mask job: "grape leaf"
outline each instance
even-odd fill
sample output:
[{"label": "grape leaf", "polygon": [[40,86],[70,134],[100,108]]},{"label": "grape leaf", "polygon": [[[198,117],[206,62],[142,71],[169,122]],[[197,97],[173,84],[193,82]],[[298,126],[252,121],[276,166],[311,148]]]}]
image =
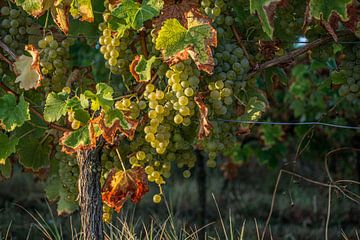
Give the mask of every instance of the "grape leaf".
[{"label": "grape leaf", "polygon": [[50,158],[51,148],[48,143],[47,141],[43,142],[39,139],[38,139],[31,137],[27,137],[20,140],[18,148],[19,157],[19,161],[24,167],[29,169],[33,171],[36,171],[42,168],[47,167],[49,166],[50,162]]},{"label": "grape leaf", "polygon": [[131,28],[136,30],[140,30],[143,26],[144,22],[153,18],[159,15],[161,10],[163,6],[163,0],[144,0],[141,4],[133,0],[125,0],[120,2],[117,7],[112,10],[111,14],[112,18],[110,20],[110,27],[114,30],[118,31],[121,36],[125,30]]},{"label": "grape leaf", "polygon": [[200,118],[200,124],[197,137],[199,139],[197,140],[201,140],[205,137],[208,137],[210,134],[213,127],[213,126],[209,120],[208,117],[208,107],[205,105],[204,100],[204,96],[199,95],[194,98],[195,101],[198,106],[200,114],[199,120]]},{"label": "grape leaf", "polygon": [[31,44],[25,46],[25,50],[30,53],[32,57],[29,57],[25,55],[21,55],[21,56],[17,58],[16,62],[14,64],[14,68],[15,72],[17,75],[17,77],[15,81],[16,83],[20,83],[20,88],[27,90],[34,88],[36,89],[40,84],[40,83],[43,78],[42,74],[41,76],[39,61],[40,63],[40,57],[39,53],[36,48],[32,45]]},{"label": "grape leaf", "polygon": [[91,121],[90,123],[82,127],[75,131],[71,132],[65,132],[61,138],[60,141],[61,145],[63,146],[62,151],[68,154],[72,154],[77,152],[78,150],[83,151],[93,149],[96,147],[96,137],[95,132],[94,125]]},{"label": "grape leaf", "polygon": [[23,125],[25,121],[30,120],[29,107],[29,103],[28,103],[24,100],[24,96],[22,95],[19,97],[18,104],[14,95],[10,94],[7,94],[1,97],[0,98],[0,122],[4,127],[6,131],[12,131],[17,127]]},{"label": "grape leaf", "polygon": [[216,30],[211,25],[211,20],[197,13],[189,12],[187,14],[187,20],[188,30],[176,19],[169,19],[165,21],[158,34],[156,41],[156,49],[162,51],[164,60],[168,62],[171,65],[179,61],[188,59],[190,57],[193,59],[199,69],[211,74],[214,69],[214,60],[212,55],[211,46],[216,47],[217,41]]},{"label": "grape leaf", "polygon": [[94,17],[93,13],[91,0],[72,0],[70,11],[71,15],[76,19],[80,17],[81,17],[81,21],[93,22],[94,21]]},{"label": "grape leaf", "polygon": [[130,71],[137,82],[146,82],[151,80],[151,72],[153,63],[156,61],[156,57],[155,56],[151,57],[148,61],[143,55],[139,56],[136,56],[130,66]]},{"label": "grape leaf", "polygon": [[64,32],[64,34],[68,34],[69,30],[69,16],[71,0],[60,0],[62,1],[57,1],[51,8],[51,14],[54,21],[62,32]]},{"label": "grape leaf", "polygon": [[155,32],[158,32],[165,21],[170,18],[174,18],[178,20],[184,26],[187,22],[187,13],[190,11],[196,11],[199,7],[199,1],[189,0],[184,0],[180,1],[174,0],[165,0],[164,3],[163,9],[160,16],[153,21],[153,22],[155,26]]},{"label": "grape leaf", "polygon": [[113,88],[104,83],[100,83],[96,85],[96,90],[97,90],[96,94],[95,94],[88,90],[84,92],[84,95],[92,101],[91,105],[91,109],[95,111],[100,109],[101,106],[105,111],[109,110],[112,106],[114,101],[112,96],[114,91]]},{"label": "grape leaf", "polygon": [[339,15],[343,21],[344,21],[348,20],[347,7],[349,5],[352,3],[352,0],[335,0],[337,1],[329,0],[311,0],[309,1],[308,1],[310,13],[310,17],[312,17],[318,20],[322,20],[329,21],[330,17],[335,13]]},{"label": "grape leaf", "polygon": [[61,184],[61,181],[58,174],[54,174],[49,177],[49,178],[46,183],[46,185],[45,189],[46,195],[50,202],[51,201],[58,201],[57,204],[57,211],[59,216],[70,214],[77,210],[79,206],[77,202],[75,201],[68,201],[66,192]]},{"label": "grape leaf", "polygon": [[21,6],[27,13],[35,17],[38,17],[45,13],[53,4],[54,2],[54,0],[15,0],[15,2],[17,6]]},{"label": "grape leaf", "polygon": [[11,161],[5,161],[5,164],[0,164],[0,180],[1,178],[2,177],[7,179],[9,178],[13,175],[12,174],[13,169]]},{"label": "grape leaf", "polygon": [[84,95],[81,95],[80,98],[76,96],[68,100],[66,105],[68,109],[72,109],[70,110],[74,112],[74,118],[79,121],[83,123],[87,123],[90,119],[91,118],[89,113],[88,111],[84,109],[84,107],[87,108],[88,106],[88,102]]},{"label": "grape leaf", "polygon": [[121,111],[117,109],[112,109],[114,110],[110,110],[104,115],[103,113],[102,119],[99,123],[99,126],[102,132],[102,135],[107,142],[111,144],[113,144],[117,133],[119,131],[129,138],[130,140],[134,137],[136,129],[138,125],[138,121],[127,118]]},{"label": "grape leaf", "polygon": [[18,138],[14,137],[10,138],[6,135],[2,133],[0,133],[0,165],[4,165],[6,164],[6,160],[11,154],[15,153],[17,144],[18,144],[19,140]]},{"label": "grape leaf", "polygon": [[57,121],[63,116],[65,116],[67,109],[67,105],[66,101],[67,101],[69,96],[67,93],[63,92],[57,93],[52,92],[48,94],[45,105],[44,112],[44,116],[45,120],[49,122],[53,122]]},{"label": "grape leaf", "polygon": [[343,84],[347,82],[347,75],[345,71],[343,70],[339,71],[336,71],[332,72],[330,78],[331,76],[331,83],[335,85],[339,85]]},{"label": "grape leaf", "polygon": [[258,16],[262,25],[263,30],[272,40],[274,29],[274,17],[277,6],[286,0],[250,0],[250,13],[253,14],[257,13]]},{"label": "grape leaf", "polygon": [[102,189],[102,200],[110,207],[115,209],[115,211],[120,212],[121,209],[126,201],[130,198],[133,203],[139,202],[144,194],[149,191],[147,176],[144,169],[140,167],[135,167],[131,169],[124,171],[116,171],[114,168],[109,174]]},{"label": "grape leaf", "polygon": [[277,125],[262,125],[260,129],[261,137],[261,138],[264,142],[264,144],[268,147],[270,147],[278,143],[278,141],[281,141],[284,136],[284,132],[281,126]]}]

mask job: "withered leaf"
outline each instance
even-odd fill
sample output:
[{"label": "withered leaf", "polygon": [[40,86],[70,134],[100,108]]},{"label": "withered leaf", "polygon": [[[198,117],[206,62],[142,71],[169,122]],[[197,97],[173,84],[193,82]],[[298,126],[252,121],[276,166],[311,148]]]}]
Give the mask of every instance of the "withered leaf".
[{"label": "withered leaf", "polygon": [[110,172],[102,188],[102,199],[104,203],[105,203],[119,213],[125,202],[129,199],[134,203],[139,202],[145,193],[149,191],[147,175],[142,167],[134,167],[134,168],[124,171],[123,170],[117,171],[114,169]]},{"label": "withered leaf", "polygon": [[199,139],[197,140],[201,140],[205,137],[208,137],[210,134],[213,127],[213,126],[209,120],[208,117],[208,107],[205,105],[204,100],[204,96],[201,94],[193,98],[198,106],[200,115],[200,123],[197,138]]}]

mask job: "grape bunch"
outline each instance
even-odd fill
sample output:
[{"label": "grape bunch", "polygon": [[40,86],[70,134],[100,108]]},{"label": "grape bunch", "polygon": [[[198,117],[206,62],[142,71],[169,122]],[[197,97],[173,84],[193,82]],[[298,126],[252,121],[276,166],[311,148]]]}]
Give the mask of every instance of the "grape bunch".
[{"label": "grape bunch", "polygon": [[226,9],[226,5],[224,2],[224,0],[201,0],[201,10],[207,15],[212,18],[216,18],[217,17]]},{"label": "grape bunch", "polygon": [[122,75],[128,72],[128,67],[132,59],[133,55],[128,45],[131,41],[131,36],[127,30],[124,35],[120,40],[120,37],[112,33],[111,29],[107,25],[105,21],[99,25],[99,30],[102,31],[102,35],[99,39],[99,44],[101,45],[100,50],[104,57],[106,61],[106,67],[110,69],[112,73]]},{"label": "grape bunch", "polygon": [[76,201],[78,194],[78,185],[77,183],[79,175],[79,168],[76,159],[76,157],[62,153],[60,147],[57,147],[57,151],[55,155],[55,158],[59,164],[59,169],[58,171],[63,189],[65,191],[66,195],[66,200],[72,202],[76,202]]},{"label": "grape bunch", "polygon": [[344,53],[346,57],[344,61],[341,65],[341,68],[346,71],[347,77],[347,82],[340,87],[338,91],[339,95],[344,97],[350,102],[354,104],[360,104],[360,46],[354,45],[355,46],[348,47],[344,49]]},{"label": "grape bunch", "polygon": [[24,11],[11,7],[5,6],[0,9],[0,26],[1,24],[0,33],[0,39],[6,44],[18,55],[22,55],[24,52],[24,47],[27,42],[28,38],[28,34],[33,34],[35,30],[34,26],[34,22],[32,18],[28,17],[28,15]]},{"label": "grape bunch", "polygon": [[71,64],[70,58],[70,54],[69,50],[71,45],[74,43],[74,39],[66,38],[61,41],[54,39],[53,35],[49,34],[42,39],[38,41],[38,46],[41,50],[40,53],[40,60],[41,72],[45,77],[42,83],[47,93],[50,89],[57,91],[61,91],[66,84],[67,79],[69,71]]}]

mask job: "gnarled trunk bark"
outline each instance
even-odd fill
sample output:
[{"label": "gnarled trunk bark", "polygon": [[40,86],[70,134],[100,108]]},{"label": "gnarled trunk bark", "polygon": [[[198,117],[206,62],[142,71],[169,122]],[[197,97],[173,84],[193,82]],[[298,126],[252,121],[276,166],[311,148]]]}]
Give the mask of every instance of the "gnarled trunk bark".
[{"label": "gnarled trunk bark", "polygon": [[87,240],[102,240],[103,238],[102,206],[101,193],[100,177],[101,171],[99,171],[101,168],[101,164],[100,153],[101,147],[91,151],[82,151],[78,152],[77,159],[79,166],[80,170],[79,179],[79,204],[81,209],[81,213],[82,239]]}]

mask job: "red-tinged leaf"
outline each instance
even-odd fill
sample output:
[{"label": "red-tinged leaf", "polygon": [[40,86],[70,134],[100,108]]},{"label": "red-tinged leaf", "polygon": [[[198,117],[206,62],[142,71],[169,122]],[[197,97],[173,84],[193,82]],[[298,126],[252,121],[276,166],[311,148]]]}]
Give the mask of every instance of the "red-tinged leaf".
[{"label": "red-tinged leaf", "polygon": [[99,127],[105,140],[110,144],[114,144],[116,136],[120,133],[124,134],[127,137],[131,140],[134,138],[135,132],[138,125],[138,121],[136,120],[131,119],[123,114],[120,110],[115,109],[107,112],[106,115],[102,114],[102,118],[99,122]]},{"label": "red-tinged leaf", "polygon": [[204,96],[200,95],[199,95],[194,98],[194,99],[197,105],[198,105],[200,116],[200,123],[198,133],[198,140],[202,140],[204,137],[208,137],[210,134],[213,127],[211,123],[208,118],[208,107],[205,105],[204,100]]},{"label": "red-tinged leaf", "polygon": [[134,203],[139,202],[145,193],[149,191],[147,176],[144,169],[140,167],[135,167],[131,169],[124,171],[116,171],[114,168],[109,174],[102,189],[102,199],[104,203],[105,203],[119,213],[125,202],[129,199]]},{"label": "red-tinged leaf", "polygon": [[190,11],[195,11],[199,8],[199,4],[198,1],[190,0],[184,0],[180,1],[172,0],[165,0],[162,12],[160,16],[154,20],[154,26],[155,24],[156,33],[161,28],[165,20],[172,18],[176,18],[183,26],[187,23],[187,18],[186,14]]},{"label": "red-tinged leaf", "polygon": [[70,132],[64,132],[62,137],[60,139],[60,143],[62,146],[62,151],[66,153],[67,154],[74,154],[78,152],[78,151],[82,151],[91,150],[96,148],[97,139],[99,136],[95,128],[99,128],[99,122],[102,120],[101,116],[95,119],[91,120],[88,124],[74,131]]},{"label": "red-tinged leaf", "polygon": [[133,76],[137,82],[147,82],[151,80],[151,72],[153,63],[156,61],[156,57],[154,56],[149,59],[147,59],[142,55],[140,56],[136,55],[130,66],[130,71]]},{"label": "red-tinged leaf", "polygon": [[199,70],[202,70],[212,75],[214,68],[214,59],[212,53],[211,47],[217,47],[217,31],[211,26],[212,20],[206,16],[203,15],[197,11],[190,11],[185,14],[187,22],[184,26],[178,20],[174,18],[166,20],[158,33],[158,36],[156,40],[156,49],[162,51],[163,58],[170,66],[180,61],[186,60],[191,57],[193,59]]},{"label": "red-tinged leaf", "polygon": [[17,75],[17,77],[15,81],[16,83],[20,83],[20,88],[27,90],[39,87],[42,79],[43,79],[43,77],[40,71],[40,58],[39,53],[36,48],[32,45],[31,44],[25,46],[25,50],[31,54],[31,57],[30,57],[23,55],[18,58],[14,64],[15,68],[14,69]]},{"label": "red-tinged leaf", "polygon": [[51,10],[51,14],[54,21],[60,29],[65,34],[67,35],[69,31],[69,20],[70,8],[71,0],[64,0],[60,2],[58,1],[60,3],[55,2],[54,6],[52,6]]}]

